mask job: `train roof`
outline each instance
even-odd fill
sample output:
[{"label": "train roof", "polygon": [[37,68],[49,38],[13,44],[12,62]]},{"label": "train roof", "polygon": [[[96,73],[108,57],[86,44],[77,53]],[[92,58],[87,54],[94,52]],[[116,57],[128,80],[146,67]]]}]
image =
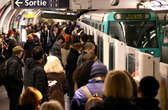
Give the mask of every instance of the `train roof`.
[{"label": "train roof", "polygon": [[154,12],[150,9],[130,9],[126,8],[128,9],[116,9],[102,10],[91,10],[87,12],[87,14],[94,13],[101,14],[99,13],[104,13],[107,14],[105,13],[118,12],[127,11],[134,12],[138,12],[136,11],[141,12],[150,12],[148,11]]}]

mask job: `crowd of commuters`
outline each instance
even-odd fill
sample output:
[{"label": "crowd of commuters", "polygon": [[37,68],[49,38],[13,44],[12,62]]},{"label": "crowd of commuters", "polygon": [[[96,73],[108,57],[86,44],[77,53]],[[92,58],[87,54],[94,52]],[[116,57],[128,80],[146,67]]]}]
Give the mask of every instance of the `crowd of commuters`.
[{"label": "crowd of commuters", "polygon": [[[53,23],[50,25],[47,23],[41,23],[34,25],[25,26],[20,34],[14,30],[10,30],[7,36],[3,34],[0,37],[0,63],[7,61],[7,77],[4,84],[7,92],[10,103],[10,110],[64,110],[65,106],[64,95],[67,93],[70,99],[70,104],[69,109],[72,110],[108,110],[106,109],[119,110],[125,109],[134,110],[160,110],[159,106],[159,102],[155,97],[157,94],[159,87],[159,83],[154,77],[150,76],[144,77],[140,82],[138,87],[129,72],[118,70],[108,70],[106,66],[99,59],[96,55],[96,47],[93,36],[85,34],[83,30],[72,21],[71,23],[64,23],[61,25],[58,23]],[[104,100],[93,104],[88,104],[88,99],[95,94]],[[24,86],[25,90],[23,92],[22,90]]]}]

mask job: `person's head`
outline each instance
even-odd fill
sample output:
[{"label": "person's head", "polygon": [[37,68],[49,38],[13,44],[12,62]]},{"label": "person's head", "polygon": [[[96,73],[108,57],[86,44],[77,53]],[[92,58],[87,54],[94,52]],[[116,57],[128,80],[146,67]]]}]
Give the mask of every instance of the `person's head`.
[{"label": "person's head", "polygon": [[96,61],[96,63],[95,61],[91,67],[91,71],[90,76],[91,78],[98,77],[105,77],[107,73],[107,68],[102,62],[98,61]]},{"label": "person's head", "polygon": [[27,87],[21,96],[19,101],[19,105],[32,105],[34,109],[34,110],[38,110],[40,108],[40,104],[43,97],[40,91],[32,87]]},{"label": "person's head", "polygon": [[13,55],[15,56],[19,56],[17,57],[22,58],[23,50],[24,49],[20,46],[16,46],[11,50],[13,51]]},{"label": "person's head", "polygon": [[[82,41],[83,43],[84,41],[84,43],[88,41],[88,37],[87,34],[83,33],[82,34],[81,32],[80,37]],[[80,32],[79,31],[79,33],[80,33]]]},{"label": "person's head", "polygon": [[74,89],[77,89],[81,87],[82,86],[86,85],[87,84],[89,79],[91,78],[90,75],[91,72],[91,68],[94,62],[94,60],[89,60],[82,63],[82,64],[77,67],[73,73],[73,81],[77,84],[75,86],[77,87]]},{"label": "person's head", "polygon": [[59,27],[58,26],[54,26],[53,29],[54,32],[58,33],[59,31]]},{"label": "person's head", "polygon": [[106,76],[104,84],[104,88],[103,93],[105,97],[120,98],[131,98],[133,95],[133,90],[132,90],[133,88],[130,80],[128,76],[129,75],[126,75],[123,71],[117,70],[113,70],[115,71],[109,71],[109,72]]},{"label": "person's head", "polygon": [[157,95],[159,87],[159,82],[152,76],[147,76],[145,77],[140,80],[140,82],[139,87],[141,95],[143,96],[141,97],[152,97],[153,98]]},{"label": "person's head", "polygon": [[13,30],[9,30],[8,35],[11,37],[15,36],[14,35],[14,31]]},{"label": "person's head", "polygon": [[35,46],[37,47],[34,47],[32,51],[32,55],[34,60],[43,60],[44,54],[43,48],[39,46]]},{"label": "person's head", "polygon": [[82,62],[84,62],[88,60],[91,60],[96,61],[97,59],[97,57],[94,52],[89,52],[91,53],[84,54],[82,57]]},{"label": "person's head", "polygon": [[34,35],[30,34],[27,36],[28,40],[33,40],[33,36]]},{"label": "person's head", "polygon": [[40,110],[64,110],[61,104],[59,104],[61,103],[55,100],[52,100],[48,102],[45,102],[41,105]]},{"label": "person's head", "polygon": [[75,49],[79,51],[82,51],[83,47],[82,43],[78,42],[77,43],[73,43],[71,46],[71,48]]},{"label": "person's head", "polygon": [[94,52],[95,50],[95,45],[93,44],[94,43],[88,42],[84,45],[84,51],[87,53]]},{"label": "person's head", "polygon": [[56,56],[48,56],[47,58],[47,62],[44,67],[45,72],[55,72],[60,73],[64,72],[64,70],[60,61]]}]

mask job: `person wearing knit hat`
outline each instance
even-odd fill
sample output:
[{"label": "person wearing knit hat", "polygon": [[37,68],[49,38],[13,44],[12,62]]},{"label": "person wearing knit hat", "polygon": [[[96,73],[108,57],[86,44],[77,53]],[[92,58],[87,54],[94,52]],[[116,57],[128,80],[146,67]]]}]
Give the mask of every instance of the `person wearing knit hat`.
[{"label": "person wearing knit hat", "polygon": [[100,76],[104,77],[107,73],[107,68],[104,64],[99,61],[97,61],[92,65],[91,70],[90,76],[93,77],[102,77]]},{"label": "person wearing knit hat", "polygon": [[5,87],[7,91],[8,96],[10,105],[10,110],[16,110],[17,105],[19,102],[20,95],[22,92],[23,85],[23,81],[22,78],[23,80],[22,67],[24,66],[22,61],[23,49],[21,46],[15,46],[12,50],[13,54],[7,61],[7,68],[5,68],[9,71],[7,71],[7,75],[4,86],[5,86]]}]

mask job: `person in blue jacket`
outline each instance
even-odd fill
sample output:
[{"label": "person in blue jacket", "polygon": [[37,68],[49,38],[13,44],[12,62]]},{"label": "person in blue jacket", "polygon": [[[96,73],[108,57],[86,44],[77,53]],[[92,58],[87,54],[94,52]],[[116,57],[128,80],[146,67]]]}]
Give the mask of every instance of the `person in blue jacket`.
[{"label": "person in blue jacket", "polygon": [[[96,63],[95,61],[91,67],[90,78],[90,80],[89,78],[87,85],[86,83],[85,87],[87,87],[91,94],[94,95],[96,93],[97,93],[99,97],[100,96],[102,95],[102,91],[104,86],[104,79],[106,75],[107,71],[107,67],[102,63],[100,61],[96,61]],[[84,86],[83,86],[81,87],[75,91],[75,93],[71,101],[70,110],[85,110],[85,104],[88,98],[86,95],[85,91],[83,89]]]}]

